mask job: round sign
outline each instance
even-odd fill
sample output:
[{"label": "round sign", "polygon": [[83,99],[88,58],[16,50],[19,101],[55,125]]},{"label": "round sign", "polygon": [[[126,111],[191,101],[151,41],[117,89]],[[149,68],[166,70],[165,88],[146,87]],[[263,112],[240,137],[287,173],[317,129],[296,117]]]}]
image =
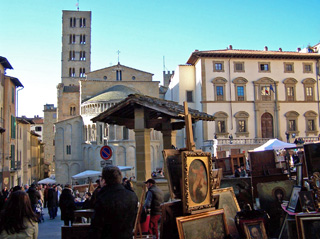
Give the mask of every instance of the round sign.
[{"label": "round sign", "polygon": [[106,145],[107,146],[103,146],[100,151],[100,155],[102,159],[106,160],[110,159],[112,155],[112,151],[110,147]]}]

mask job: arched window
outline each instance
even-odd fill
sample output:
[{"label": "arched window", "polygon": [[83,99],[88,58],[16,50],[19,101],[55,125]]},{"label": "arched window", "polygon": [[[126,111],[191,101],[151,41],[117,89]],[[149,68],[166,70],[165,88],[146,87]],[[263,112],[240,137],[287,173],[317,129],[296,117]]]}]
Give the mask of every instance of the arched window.
[{"label": "arched window", "polygon": [[308,135],[312,134],[316,136],[317,136],[318,132],[317,125],[317,120],[318,114],[316,112],[312,111],[307,111],[304,115],[305,117],[306,131],[305,131],[307,136],[310,136]]},{"label": "arched window", "polygon": [[283,82],[285,86],[285,91],[286,101],[296,101],[296,85],[298,81],[296,79],[292,78],[288,78],[283,81]]},{"label": "arched window", "polygon": [[215,120],[215,133],[217,136],[221,136],[226,137],[228,134],[227,123],[228,115],[224,112],[219,111],[221,112],[217,112],[214,114]]},{"label": "arched window", "polygon": [[214,89],[214,100],[217,101],[225,101],[226,99],[226,85],[227,81],[226,79],[221,77],[218,77],[212,80],[212,81]]},{"label": "arched window", "polygon": [[235,88],[235,100],[238,101],[246,101],[246,85],[248,82],[249,81],[242,77],[239,77],[233,80],[233,81]]},{"label": "arched window", "polygon": [[287,133],[291,134],[293,133],[297,135],[298,135],[299,132],[298,127],[298,121],[299,113],[298,113],[295,111],[290,111],[285,114],[287,126]]},{"label": "arched window", "polygon": [[305,100],[306,101],[314,101],[315,97],[314,99],[314,91],[316,80],[315,80],[311,78],[307,78],[302,81],[302,82],[304,86]]},{"label": "arched window", "polygon": [[248,127],[248,121],[249,115],[247,112],[243,111],[240,111],[235,114],[236,124],[236,136],[249,136]]}]

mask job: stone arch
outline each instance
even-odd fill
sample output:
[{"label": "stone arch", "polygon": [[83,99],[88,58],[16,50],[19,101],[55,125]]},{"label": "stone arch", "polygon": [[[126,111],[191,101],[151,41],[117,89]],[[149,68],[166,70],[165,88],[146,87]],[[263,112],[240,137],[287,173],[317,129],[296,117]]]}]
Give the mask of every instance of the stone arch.
[{"label": "stone arch", "polygon": [[299,82],[294,78],[287,78],[283,80],[283,83],[286,84],[296,84]]},{"label": "stone arch", "polygon": [[299,113],[295,111],[290,111],[286,113],[285,112],[285,117],[298,117],[299,115]]},{"label": "stone arch", "polygon": [[248,82],[248,80],[243,77],[239,77],[235,78],[232,82],[235,84],[247,84]]},{"label": "stone arch", "polygon": [[214,84],[226,84],[227,82],[227,80],[225,78],[221,77],[218,77],[214,78],[211,82]]}]

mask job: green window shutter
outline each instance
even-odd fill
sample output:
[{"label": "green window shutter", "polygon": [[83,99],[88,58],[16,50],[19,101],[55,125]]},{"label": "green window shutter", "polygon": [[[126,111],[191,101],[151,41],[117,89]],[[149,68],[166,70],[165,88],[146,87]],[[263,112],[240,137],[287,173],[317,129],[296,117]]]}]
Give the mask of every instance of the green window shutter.
[{"label": "green window shutter", "polygon": [[11,138],[14,139],[15,139],[16,131],[16,118],[13,116],[11,116]]},{"label": "green window shutter", "polygon": [[11,168],[15,168],[15,145],[11,145]]}]

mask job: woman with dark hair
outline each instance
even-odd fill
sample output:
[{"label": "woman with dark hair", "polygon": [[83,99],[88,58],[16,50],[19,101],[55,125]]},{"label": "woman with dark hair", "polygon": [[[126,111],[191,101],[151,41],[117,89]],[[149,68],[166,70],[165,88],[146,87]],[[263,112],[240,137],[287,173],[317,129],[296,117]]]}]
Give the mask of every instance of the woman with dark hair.
[{"label": "woman with dark hair", "polygon": [[22,238],[31,239],[36,239],[38,236],[38,220],[32,209],[29,197],[27,193],[21,190],[13,192],[9,197],[6,206],[0,215],[0,238],[7,239],[15,238],[16,239]]}]

